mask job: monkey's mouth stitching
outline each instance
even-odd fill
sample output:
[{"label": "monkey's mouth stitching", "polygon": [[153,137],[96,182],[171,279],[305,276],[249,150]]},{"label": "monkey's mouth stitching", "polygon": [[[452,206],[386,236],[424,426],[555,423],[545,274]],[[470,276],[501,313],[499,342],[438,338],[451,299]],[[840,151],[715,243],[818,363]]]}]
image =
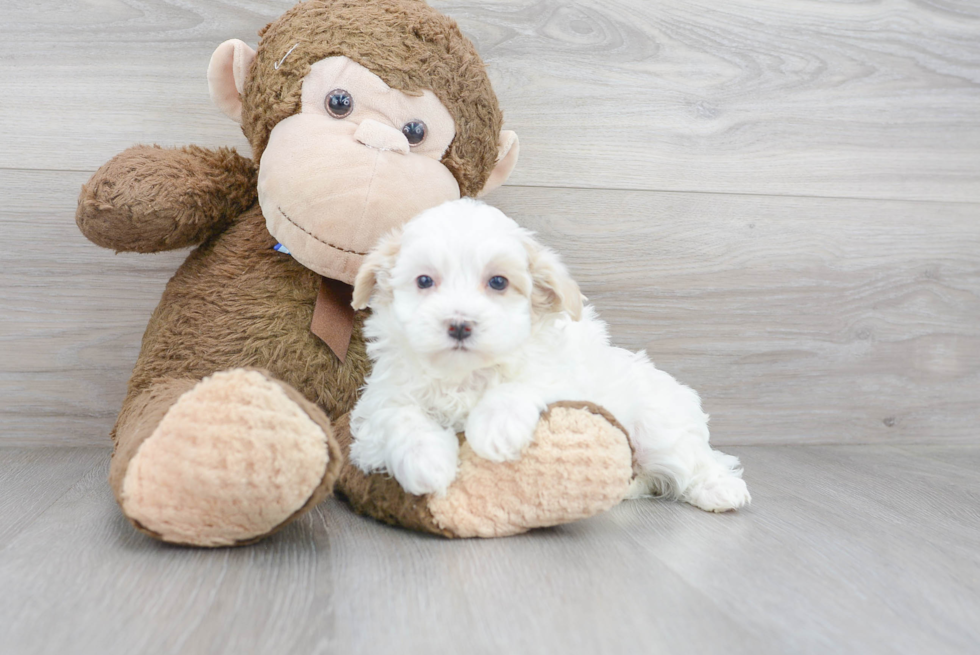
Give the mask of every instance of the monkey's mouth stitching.
[{"label": "monkey's mouth stitching", "polygon": [[284,218],[290,223],[317,241],[331,248],[345,253],[356,254],[362,256],[366,256],[367,252],[361,252],[340,247],[325,241],[309,231],[294,221],[283,211],[281,207],[277,205],[277,209]]}]

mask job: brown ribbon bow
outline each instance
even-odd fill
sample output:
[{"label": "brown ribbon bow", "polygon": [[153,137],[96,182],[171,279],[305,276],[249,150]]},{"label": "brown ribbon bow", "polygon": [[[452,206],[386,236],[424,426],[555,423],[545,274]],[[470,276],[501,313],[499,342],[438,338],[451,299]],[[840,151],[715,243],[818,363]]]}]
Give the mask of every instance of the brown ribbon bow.
[{"label": "brown ribbon bow", "polygon": [[321,280],[312,318],[311,331],[328,345],[341,361],[345,361],[353,330],[354,312],[352,301],[353,287],[340,281],[320,276]]}]

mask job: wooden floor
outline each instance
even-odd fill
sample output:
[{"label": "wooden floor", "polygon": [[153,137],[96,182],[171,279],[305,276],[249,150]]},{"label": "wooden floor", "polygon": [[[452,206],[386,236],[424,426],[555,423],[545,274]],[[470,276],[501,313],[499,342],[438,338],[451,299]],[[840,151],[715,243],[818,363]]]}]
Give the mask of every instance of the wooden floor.
[{"label": "wooden floor", "polygon": [[327,501],[306,518],[258,546],[237,549],[197,550],[164,546],[133,531],[121,516],[106,485],[107,450],[94,448],[0,449],[0,653],[131,653],[185,653],[404,653],[735,653],[976,654],[980,646],[980,446],[757,446],[731,449],[744,461],[755,500],[750,510],[714,516],[680,504],[647,499],[627,502],[601,517],[509,539],[450,541],[394,529],[357,516],[338,500]]},{"label": "wooden floor", "polygon": [[185,251],[146,256],[110,253],[84,241],[72,220],[79,188],[99,165],[135,142],[249,149],[238,128],[209,103],[205,73],[214,46],[233,36],[256,44],[256,32],[294,0],[0,0],[0,621],[0,655],[47,653],[631,653],[980,653],[980,4],[974,0],[431,0],[458,21],[485,59],[509,127],[521,135],[521,160],[508,185],[487,197],[562,253],[586,293],[610,324],[616,344],[648,351],[657,364],[699,390],[712,420],[712,441],[742,457],[755,503],[739,514],[716,516],[657,500],[630,502],[592,520],[505,540],[449,542],[389,528],[358,517],[334,499],[266,543],[235,550],[200,551],[165,547],[134,532],[119,515],[106,483],[108,437],[149,316]]}]

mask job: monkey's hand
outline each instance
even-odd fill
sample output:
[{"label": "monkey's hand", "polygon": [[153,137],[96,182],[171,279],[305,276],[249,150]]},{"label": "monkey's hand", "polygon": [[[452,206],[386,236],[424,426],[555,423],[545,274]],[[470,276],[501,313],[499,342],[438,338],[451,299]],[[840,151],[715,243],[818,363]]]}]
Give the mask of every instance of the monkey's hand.
[{"label": "monkey's hand", "polygon": [[120,251],[154,252],[196,245],[222,230],[257,201],[256,168],[252,161],[227,148],[210,150],[194,146],[175,149],[152,146],[135,146],[121,153],[102,166],[82,188],[75,219],[83,234],[96,245]]}]

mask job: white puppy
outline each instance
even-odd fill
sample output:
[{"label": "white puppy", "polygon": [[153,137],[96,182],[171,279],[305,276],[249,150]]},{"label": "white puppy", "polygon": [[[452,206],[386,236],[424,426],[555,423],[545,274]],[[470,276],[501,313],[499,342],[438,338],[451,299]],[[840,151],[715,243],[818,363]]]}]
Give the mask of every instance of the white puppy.
[{"label": "white puppy", "polygon": [[553,401],[587,400],[607,408],[627,430],[642,471],[633,487],[634,495],[651,493],[674,496],[705,510],[723,511],[741,507],[751,500],[737,458],[710,449],[707,421],[697,394],[654,366],[645,355],[610,346],[605,324],[598,319],[557,257],[499,210],[466,198],[428,210],[385,239],[368,255],[355,281],[353,306],[374,310],[365,325],[369,354],[375,365],[351,417],[351,461],[363,471],[389,471],[410,494],[443,493],[457,475],[458,431],[463,431],[476,454],[494,461],[515,460],[531,440],[541,412]]}]

